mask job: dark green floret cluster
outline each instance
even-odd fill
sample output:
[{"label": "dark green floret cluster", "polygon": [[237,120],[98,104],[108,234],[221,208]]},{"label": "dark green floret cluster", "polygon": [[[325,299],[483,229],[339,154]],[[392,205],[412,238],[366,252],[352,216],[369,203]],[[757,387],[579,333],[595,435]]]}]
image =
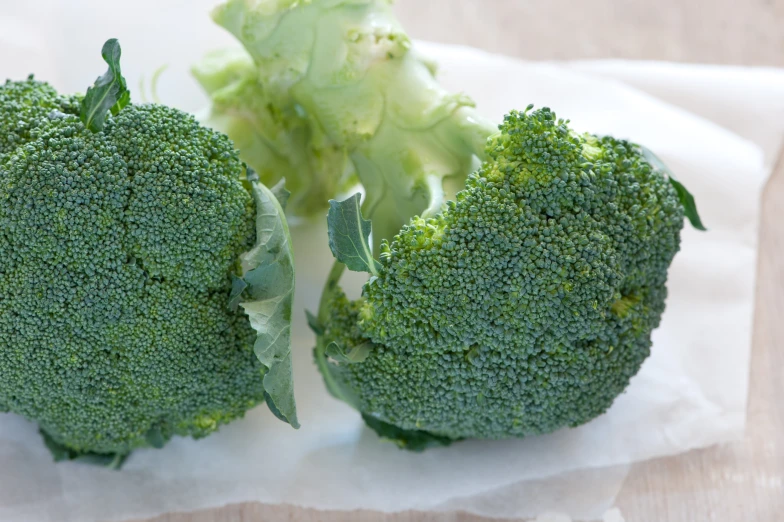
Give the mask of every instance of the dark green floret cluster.
[{"label": "dark green floret cluster", "polygon": [[0,130],[0,162],[4,162],[4,157],[13,152],[20,146],[32,140],[32,135],[43,126],[47,128],[51,120],[47,116],[51,114],[64,113],[79,114],[78,100],[74,97],[60,96],[53,87],[30,76],[26,81],[13,81],[7,80],[4,85],[0,85]]},{"label": "dark green floret cluster", "polygon": [[406,447],[414,436],[430,435],[434,440],[522,437],[580,425],[606,411],[649,355],[652,331],[658,326],[665,307],[667,271],[678,249],[685,209],[666,173],[649,163],[642,148],[623,140],[576,133],[547,108],[532,111],[510,113],[487,145],[487,160],[441,213],[430,219],[415,218],[389,243],[384,242],[377,271],[364,287],[362,298],[353,302],[328,285],[319,319],[323,325],[316,357],[332,393],[357,407],[376,430]]},{"label": "dark green floret cluster", "polygon": [[[258,182],[254,184],[229,137],[200,125],[191,115],[163,105],[131,105],[117,64],[108,59],[111,69],[86,96],[60,96],[50,85],[33,80],[0,84],[0,345],[0,412],[14,412],[38,423],[45,441],[58,459],[87,458],[116,466],[134,449],[147,446],[160,447],[174,435],[205,436],[266,400],[280,417],[275,398],[265,384],[271,366],[253,351],[258,335],[246,310],[229,304],[263,298],[246,276],[262,263],[242,257],[255,247],[258,257],[266,254],[257,237]],[[282,239],[289,236],[281,215],[266,211],[260,219],[275,220]],[[104,46],[104,55],[119,59],[119,47],[114,39]],[[293,285],[293,277],[281,274],[277,286]],[[280,323],[290,319],[290,301]],[[275,247],[279,258],[289,250]]]},{"label": "dark green floret cluster", "polygon": [[3,118],[26,123],[14,136],[15,150],[6,152],[0,171],[0,334],[3,346],[0,355],[0,407],[34,419],[51,438],[77,452],[124,453],[147,444],[147,432],[159,430],[166,439],[173,434],[203,436],[263,400],[259,363],[252,350],[255,333],[241,313],[231,313],[226,306],[237,256],[251,247],[255,239],[253,199],[240,182],[245,173],[228,138],[199,126],[191,116],[164,106],[130,106],[108,122],[102,133],[87,131],[77,115],[59,111],[70,108],[46,84],[6,84],[0,91],[24,92],[32,108],[2,105]]}]

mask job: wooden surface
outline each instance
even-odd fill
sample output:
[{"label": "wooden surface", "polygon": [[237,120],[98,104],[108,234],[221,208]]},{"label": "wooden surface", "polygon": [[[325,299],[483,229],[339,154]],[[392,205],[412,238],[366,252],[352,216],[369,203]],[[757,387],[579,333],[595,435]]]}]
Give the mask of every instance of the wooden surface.
[{"label": "wooden surface", "polygon": [[397,0],[397,10],[405,28],[416,38],[479,47],[491,51],[536,60],[602,58],[609,57],[707,63],[784,66],[784,0]]},{"label": "wooden surface", "polygon": [[[610,57],[716,63],[784,65],[784,0],[664,0],[652,1],[604,0],[581,1],[561,0],[398,0],[397,10],[410,33],[417,38],[469,45],[531,59],[569,59]],[[784,209],[784,150],[764,195],[747,433],[742,442],[697,450],[678,456],[634,464],[616,500],[621,517],[607,520],[633,522],[784,522],[784,322],[784,226],[780,225]],[[411,512],[389,515],[370,512],[323,512],[283,506],[243,504],[193,513],[171,514],[152,519],[148,522],[477,522],[490,520],[462,513],[434,514]]]}]

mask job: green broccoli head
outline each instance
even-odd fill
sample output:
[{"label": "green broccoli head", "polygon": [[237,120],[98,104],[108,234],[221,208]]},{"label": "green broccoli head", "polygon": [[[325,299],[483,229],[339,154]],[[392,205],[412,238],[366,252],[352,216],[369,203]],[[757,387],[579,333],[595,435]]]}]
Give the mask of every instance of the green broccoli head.
[{"label": "green broccoli head", "polygon": [[[666,174],[646,160],[647,152],[630,142],[574,132],[548,108],[534,111],[511,112],[487,145],[487,160],[439,215],[429,219],[415,218],[389,243],[384,243],[377,267],[358,301],[349,301],[330,281],[316,328],[321,333],[315,355],[332,393],[359,408],[374,429],[406,446],[412,441],[421,448],[423,434],[439,444],[453,439],[522,437],[580,425],[606,411],[649,355],[652,331],[658,326],[665,307],[667,271],[678,249],[685,212],[678,193]],[[340,235],[333,220],[333,237]]]},{"label": "green broccoli head", "polygon": [[[264,400],[282,418],[297,426],[290,386],[291,371],[288,334],[293,276],[288,236],[281,208],[270,191],[249,177],[228,137],[199,125],[191,115],[160,105],[129,105],[101,124],[102,130],[94,132],[83,123],[83,107],[57,95],[49,85],[27,81],[0,86],[0,114],[3,122],[13,121],[21,106],[34,99],[39,109],[27,110],[25,131],[0,162],[0,359],[0,410],[18,413],[38,423],[48,443],[64,457],[92,455],[121,457],[141,446],[159,446],[174,435],[205,436]],[[267,307],[268,322],[259,327],[254,308],[272,302],[280,305]],[[276,270],[275,289],[263,288],[258,275]],[[277,335],[280,346],[274,346],[265,337]],[[272,352],[280,356],[277,362],[269,361]]]}]

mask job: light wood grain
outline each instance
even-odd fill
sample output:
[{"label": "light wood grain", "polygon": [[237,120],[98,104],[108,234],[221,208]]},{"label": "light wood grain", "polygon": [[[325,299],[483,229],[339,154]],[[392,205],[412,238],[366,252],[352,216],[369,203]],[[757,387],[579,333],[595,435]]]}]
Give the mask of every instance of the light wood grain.
[{"label": "light wood grain", "polygon": [[784,66],[784,0],[397,0],[396,10],[407,31],[416,38],[477,47],[491,51],[535,60],[605,58],[622,58],[706,63]]},{"label": "light wood grain", "polygon": [[[731,64],[784,66],[784,0],[591,0],[398,0],[397,10],[405,26],[415,38],[473,46],[530,59],[631,58]],[[698,450],[674,457],[658,459],[634,465],[615,502],[627,522],[773,522],[784,520],[784,310],[784,226],[780,225],[784,209],[784,150],[778,166],[764,193],[747,433],[742,442]],[[156,522],[481,522],[491,520],[462,513],[441,514],[410,512],[388,515],[366,511],[346,512],[325,512],[282,505],[241,504],[193,513],[169,514],[147,521]]]}]

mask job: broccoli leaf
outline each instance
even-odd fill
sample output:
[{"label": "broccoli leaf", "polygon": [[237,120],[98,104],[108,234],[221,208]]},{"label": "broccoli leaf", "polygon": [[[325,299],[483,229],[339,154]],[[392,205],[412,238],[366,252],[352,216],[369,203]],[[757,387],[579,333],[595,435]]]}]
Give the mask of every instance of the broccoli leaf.
[{"label": "broccoli leaf", "polygon": [[285,179],[281,179],[276,185],[271,188],[271,191],[278,201],[282,209],[285,211],[288,201],[292,193],[288,191],[285,186]]},{"label": "broccoli leaf", "polygon": [[275,417],[284,422],[289,423],[288,419],[279,411],[274,401],[270,395],[265,390],[264,395],[265,401],[268,407]]},{"label": "broccoli leaf", "polygon": [[228,307],[230,310],[235,311],[240,303],[242,294],[248,286],[248,285],[242,278],[232,275],[232,287],[229,300]]},{"label": "broccoli leaf", "polygon": [[313,313],[308,310],[305,310],[306,319],[309,327],[316,335],[321,335],[324,333],[325,329],[323,325],[319,320]]},{"label": "broccoli leaf", "polygon": [[374,346],[374,345],[371,341],[367,341],[352,347],[347,350],[333,341],[326,347],[326,355],[337,362],[351,364],[359,363],[366,360]]},{"label": "broccoli leaf", "polygon": [[373,258],[369,239],[371,231],[371,222],[363,218],[360,207],[361,194],[358,193],[341,202],[330,200],[330,207],[328,217],[329,246],[335,258],[346,265],[350,270],[360,272],[368,272],[377,276],[380,265],[378,261]]},{"label": "broccoli leaf", "polygon": [[114,470],[120,470],[128,456],[129,455],[115,454],[82,453],[72,459],[78,462],[105,467]]},{"label": "broccoli leaf", "polygon": [[164,435],[160,425],[158,424],[151,427],[146,434],[145,437],[146,440],[151,447],[159,449],[163,447],[166,442],[166,438]]},{"label": "broccoli leaf", "polygon": [[108,39],[102,49],[102,56],[109,67],[106,73],[98,78],[93,86],[88,89],[84,98],[81,103],[80,117],[85,126],[93,132],[98,132],[103,129],[108,112],[116,115],[121,110],[130,102],[130,92],[127,88],[126,82],[121,73],[120,65],[121,49],[117,39]]},{"label": "broccoli leaf", "polygon": [[294,397],[291,346],[291,318],[294,287],[294,263],[290,235],[282,207],[274,193],[256,180],[251,185],[256,207],[257,242],[255,246],[241,257],[243,272],[242,280],[248,285],[245,291],[249,298],[240,304],[248,316],[251,325],[258,334],[253,350],[260,361],[267,369],[263,379],[267,402],[273,414],[289,423],[295,428],[299,428]]},{"label": "broccoli leaf", "polygon": [[47,448],[51,453],[55,462],[58,462],[72,459],[71,450],[53,440],[45,431],[39,429],[39,431]]},{"label": "broccoli leaf", "polygon": [[419,430],[406,430],[385,422],[363,413],[362,417],[366,424],[383,439],[394,443],[400,448],[416,452],[420,452],[431,447],[448,446],[457,440],[446,437],[435,435],[425,431]]},{"label": "broccoli leaf", "polygon": [[670,183],[676,191],[680,202],[684,208],[685,215],[693,227],[698,230],[703,231],[707,230],[704,226],[698,213],[695,200],[692,194],[674,176],[672,172],[662,160],[649,149],[643,146],[637,145],[642,151],[645,158],[653,167],[666,173]]},{"label": "broccoli leaf", "polygon": [[55,462],[71,460],[87,464],[100,466],[115,470],[119,470],[127,458],[128,454],[106,454],[90,452],[79,452],[71,449],[55,441],[49,434],[44,431],[39,429],[45,445],[52,455]]},{"label": "broccoli leaf", "polygon": [[669,175],[669,180],[671,184],[675,189],[679,199],[684,208],[685,214],[693,227],[698,230],[703,231],[707,230],[702,223],[696,207],[696,204],[693,195],[678,181],[671,175]]}]

